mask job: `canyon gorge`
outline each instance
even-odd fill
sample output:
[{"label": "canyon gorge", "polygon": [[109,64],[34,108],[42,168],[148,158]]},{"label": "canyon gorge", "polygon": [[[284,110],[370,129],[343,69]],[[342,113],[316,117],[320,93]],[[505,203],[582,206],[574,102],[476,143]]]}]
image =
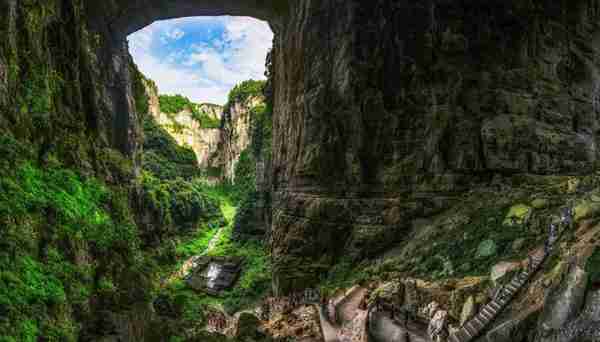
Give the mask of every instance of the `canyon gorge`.
[{"label": "canyon gorge", "polygon": [[[173,0],[0,0],[0,203],[0,341],[421,341],[600,341],[600,185],[598,137],[600,106],[600,0],[548,1],[362,0]],[[267,81],[234,88],[225,106],[191,103],[165,110],[169,100],[137,68],[128,51],[126,36],[160,19],[219,15],[251,16],[268,22],[274,34],[273,47],[266,60]],[[215,296],[189,284],[220,282],[216,269],[232,272],[230,287]],[[318,298],[294,306],[306,291],[318,291]]]}]

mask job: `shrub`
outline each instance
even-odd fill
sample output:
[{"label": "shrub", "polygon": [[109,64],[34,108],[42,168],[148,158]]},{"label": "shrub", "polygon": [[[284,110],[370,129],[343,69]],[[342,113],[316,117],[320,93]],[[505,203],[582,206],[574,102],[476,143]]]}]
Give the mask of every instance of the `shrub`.
[{"label": "shrub", "polygon": [[178,177],[189,179],[199,174],[196,155],[190,148],[179,146],[166,130],[158,125],[153,118],[148,117],[144,121],[144,131],[145,135],[143,160],[142,165],[145,170],[150,172],[160,179],[174,179]]},{"label": "shrub", "polygon": [[228,97],[228,101],[226,107],[228,107],[234,102],[243,102],[251,96],[257,96],[262,95],[263,89],[266,83],[266,81],[253,80],[251,79],[242,82],[234,86],[234,88],[229,92]]}]

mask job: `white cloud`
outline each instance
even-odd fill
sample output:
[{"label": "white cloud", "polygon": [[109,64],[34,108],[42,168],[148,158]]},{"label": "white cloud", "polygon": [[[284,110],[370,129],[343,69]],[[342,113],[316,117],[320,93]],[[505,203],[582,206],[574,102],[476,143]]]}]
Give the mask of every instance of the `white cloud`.
[{"label": "white cloud", "polygon": [[185,32],[178,28],[175,28],[169,32],[166,33],[166,36],[173,40],[178,40],[182,38],[185,34]]},{"label": "white cloud", "polygon": [[[264,67],[266,55],[272,44],[273,35],[268,25],[264,22],[249,17],[220,17],[216,18],[199,17],[157,22],[129,36],[130,51],[141,71],[156,82],[161,93],[170,94],[180,93],[196,102],[207,102],[222,103],[226,102],[228,92],[235,84],[248,79],[264,79]],[[198,41],[184,48],[177,45],[178,50],[169,53],[161,58],[157,57],[165,46],[152,45],[157,42],[172,44],[184,36],[191,25],[203,25],[207,20],[218,21],[223,25],[223,35],[216,38],[198,37]]]}]

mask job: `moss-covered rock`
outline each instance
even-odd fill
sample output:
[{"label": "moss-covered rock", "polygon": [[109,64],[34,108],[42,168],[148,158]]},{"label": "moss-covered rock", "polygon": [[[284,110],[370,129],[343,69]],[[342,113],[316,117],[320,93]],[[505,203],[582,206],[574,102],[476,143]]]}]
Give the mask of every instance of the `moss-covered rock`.
[{"label": "moss-covered rock", "polygon": [[510,207],[510,208],[502,224],[509,226],[514,225],[523,225],[527,223],[532,213],[532,208],[524,204],[517,204]]},{"label": "moss-covered rock", "polygon": [[544,198],[536,198],[531,202],[531,206],[536,209],[543,209],[547,207],[548,207],[549,203],[548,199]]},{"label": "moss-covered rock", "polygon": [[574,218],[575,222],[585,219],[590,218],[597,216],[600,212],[600,203],[586,200],[584,200],[576,205],[574,208]]}]

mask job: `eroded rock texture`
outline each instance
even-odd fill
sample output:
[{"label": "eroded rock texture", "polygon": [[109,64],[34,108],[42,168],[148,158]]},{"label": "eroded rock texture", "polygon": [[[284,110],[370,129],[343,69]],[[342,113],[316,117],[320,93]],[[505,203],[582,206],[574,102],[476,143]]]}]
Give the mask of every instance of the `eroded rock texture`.
[{"label": "eroded rock texture", "polygon": [[250,146],[252,135],[251,126],[253,111],[256,107],[264,105],[265,99],[261,96],[251,96],[243,101],[235,100],[227,108],[223,115],[222,126],[220,130],[220,144],[217,153],[212,157],[217,160],[213,162],[219,165],[222,173],[222,178],[226,180],[235,182],[235,168],[242,152]]},{"label": "eroded rock texture", "polygon": [[[429,216],[453,204],[460,193],[489,180],[494,173],[570,174],[592,172],[597,160],[598,71],[597,30],[599,2],[595,0],[551,1],[398,1],[388,0],[214,1],[164,0],[109,1],[55,1],[41,2],[0,0],[0,30],[4,35],[0,57],[0,129],[39,146],[40,159],[50,150],[58,159],[83,170],[106,175],[105,155],[116,148],[139,165],[140,127],[132,93],[126,35],[156,20],[180,16],[227,14],[254,16],[270,20],[276,35],[272,63],[272,83],[274,111],[272,168],[266,168],[273,190],[272,235],[274,284],[279,293],[310,285],[342,255],[358,258],[373,256],[404,236],[413,218]],[[27,87],[49,95],[41,102],[32,102],[27,97]],[[23,109],[22,103],[36,103],[36,108]]]},{"label": "eroded rock texture", "polygon": [[597,28],[599,3],[595,1],[550,2],[544,1],[370,1],[331,1],[294,1],[290,16],[276,36],[273,58],[274,69],[273,216],[274,287],[282,292],[309,285],[338,258],[346,254],[358,259],[374,255],[395,241],[401,240],[413,218],[429,216],[452,204],[460,193],[489,180],[494,173],[567,174],[590,173],[597,162],[598,71]]}]

